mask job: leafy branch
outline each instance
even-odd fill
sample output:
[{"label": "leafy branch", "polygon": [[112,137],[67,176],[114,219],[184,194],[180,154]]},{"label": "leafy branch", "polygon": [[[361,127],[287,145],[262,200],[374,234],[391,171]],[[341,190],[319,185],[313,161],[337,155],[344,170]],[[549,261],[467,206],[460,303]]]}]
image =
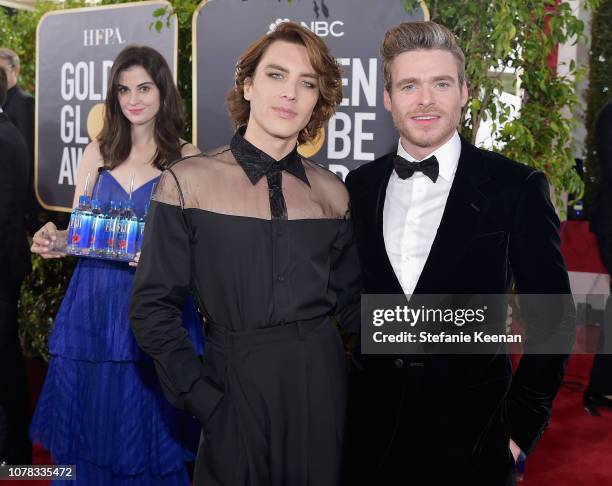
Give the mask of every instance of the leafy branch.
[{"label": "leafy branch", "polygon": [[[556,0],[475,0],[468,2],[457,2],[453,0],[433,0],[430,4],[431,19],[448,27],[457,36],[466,56],[466,77],[469,83],[470,95],[466,108],[462,112],[462,134],[473,142],[483,121],[491,120],[495,149],[514,159],[544,171],[555,191],[557,203],[561,203],[561,194],[567,193],[581,194],[582,183],[574,169],[572,131],[575,122],[570,115],[577,104],[576,86],[585,69],[572,62],[568,67],[564,76],[549,68],[549,61],[558,45],[577,41],[584,38],[584,25],[572,11],[569,2],[563,1],[557,4]],[[516,91],[516,82],[509,83],[510,73],[517,73],[521,83],[522,106],[519,114],[511,120],[512,107],[499,98],[504,91]],[[598,4],[599,0],[586,0],[585,8],[594,9]]]}]

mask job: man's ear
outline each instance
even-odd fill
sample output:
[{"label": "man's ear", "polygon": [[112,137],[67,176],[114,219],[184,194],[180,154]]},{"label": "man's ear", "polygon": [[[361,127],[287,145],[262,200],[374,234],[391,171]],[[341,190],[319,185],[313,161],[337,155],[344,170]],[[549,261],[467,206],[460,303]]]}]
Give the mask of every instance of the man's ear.
[{"label": "man's ear", "polygon": [[387,111],[391,112],[392,110],[392,105],[391,96],[387,89],[385,87],[383,95],[384,106]]},{"label": "man's ear", "polygon": [[252,80],[252,77],[245,77],[243,87],[244,99],[247,101],[251,101]]},{"label": "man's ear", "polygon": [[469,92],[466,81],[464,80],[462,85],[461,88],[461,105],[463,108],[466,104],[468,100],[469,96]]}]

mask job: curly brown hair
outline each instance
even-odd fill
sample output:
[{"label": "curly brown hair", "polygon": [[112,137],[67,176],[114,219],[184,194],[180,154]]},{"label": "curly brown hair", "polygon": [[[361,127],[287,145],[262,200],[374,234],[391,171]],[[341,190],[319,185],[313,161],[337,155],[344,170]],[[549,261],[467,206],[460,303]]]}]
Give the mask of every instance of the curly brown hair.
[{"label": "curly brown hair", "polygon": [[250,45],[237,61],[235,71],[235,85],[228,94],[227,99],[229,115],[236,128],[247,125],[250,113],[250,104],[244,97],[244,89],[245,79],[253,77],[257,67],[268,47],[275,41],[283,41],[304,46],[307,51],[309,60],[315,72],[318,76],[319,86],[319,97],[315,106],[309,122],[300,132],[298,136],[298,143],[302,144],[311,141],[316,137],[319,130],[335,112],[342,99],[341,71],[337,62],[330,52],[326,44],[316,35],[306,28],[294,22],[283,22],[273,31],[265,35]]}]

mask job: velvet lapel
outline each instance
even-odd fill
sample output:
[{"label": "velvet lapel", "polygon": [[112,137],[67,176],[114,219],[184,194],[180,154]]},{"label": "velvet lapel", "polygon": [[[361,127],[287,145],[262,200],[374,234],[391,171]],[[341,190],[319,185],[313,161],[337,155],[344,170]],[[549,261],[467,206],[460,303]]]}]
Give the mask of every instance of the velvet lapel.
[{"label": "velvet lapel", "polygon": [[375,239],[373,247],[377,250],[378,254],[376,260],[380,262],[381,289],[383,292],[391,294],[403,293],[402,288],[388,257],[385,244],[383,230],[383,216],[386,192],[391,175],[394,169],[393,160],[396,154],[392,153],[387,156],[380,163],[379,179],[376,185],[377,189],[375,197],[376,197],[375,230],[373,233]]},{"label": "velvet lapel", "polygon": [[461,289],[450,288],[448,278],[451,274],[457,258],[461,256],[465,247],[477,232],[488,205],[488,199],[478,188],[488,180],[487,166],[483,157],[478,149],[461,137],[461,153],[456,173],[447,201],[441,222],[426,262],[415,289],[415,293],[446,293],[461,292]]}]

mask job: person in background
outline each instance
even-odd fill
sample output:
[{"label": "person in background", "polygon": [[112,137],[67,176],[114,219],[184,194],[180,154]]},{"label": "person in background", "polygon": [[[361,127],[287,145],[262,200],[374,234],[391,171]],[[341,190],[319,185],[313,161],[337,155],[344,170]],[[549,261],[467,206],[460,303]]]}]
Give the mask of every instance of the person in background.
[{"label": "person in background", "polygon": [[[596,235],[601,256],[608,273],[612,276],[612,100],[609,100],[601,109],[596,119],[595,126],[595,142],[597,158],[600,164],[601,178],[601,185],[591,210],[591,222],[590,229]],[[604,312],[604,323],[599,343],[599,350],[594,359],[588,386],[584,394],[583,401],[586,410],[593,415],[599,415],[598,406],[612,410],[612,297],[608,297]]]},{"label": "person in background", "polygon": [[35,100],[33,96],[22,89],[18,84],[20,69],[20,60],[18,54],[7,48],[0,47],[0,67],[6,72],[8,83],[7,95],[2,107],[5,112],[24,138],[28,151],[29,176],[27,190],[25,211],[26,221],[26,227],[31,235],[39,226],[38,215],[42,209],[37,200],[34,191],[34,147],[35,125]]},{"label": "person in background", "polygon": [[[30,259],[27,236],[24,224],[25,198],[29,175],[28,152],[24,139],[5,113],[0,109],[0,293],[0,464],[31,464],[31,444],[28,437],[29,408],[25,368],[18,333],[18,324],[17,320],[19,292],[22,281],[30,269]],[[0,68],[0,107],[4,104],[7,91],[7,77],[4,71]]]},{"label": "person in background", "polygon": [[[190,485],[185,462],[193,459],[200,429],[193,417],[176,411],[164,398],[151,361],[137,347],[130,329],[127,314],[135,269],[124,262],[79,258],[54,324],[48,345],[52,359],[30,429],[31,440],[42,443],[49,450],[55,464],[76,464],[76,484],[87,486]],[[137,217],[143,217],[152,192],[166,164],[180,157],[198,153],[195,147],[180,140],[183,123],[181,100],[168,65],[160,53],[147,46],[131,45],[122,50],[113,63],[105,105],[105,117],[102,133],[86,147],[79,167],[73,205],[77,205],[88,178],[100,173],[93,188],[93,197],[105,203],[132,201]],[[32,251],[46,258],[64,256],[53,249],[57,241],[66,240],[66,231],[59,231],[53,223],[47,223],[34,235]],[[181,313],[184,333],[192,337],[198,355],[202,354],[201,320],[192,301],[186,301]]]}]

